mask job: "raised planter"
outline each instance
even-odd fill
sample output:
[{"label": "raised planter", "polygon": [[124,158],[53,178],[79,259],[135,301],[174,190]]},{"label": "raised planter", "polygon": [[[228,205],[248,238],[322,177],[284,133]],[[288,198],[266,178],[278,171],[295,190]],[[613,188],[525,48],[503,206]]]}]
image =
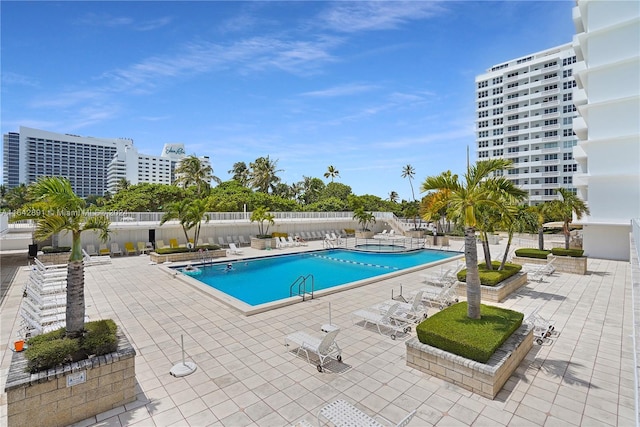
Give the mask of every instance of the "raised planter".
[{"label": "raised planter", "polygon": [[424,230],[409,230],[404,232],[404,235],[408,237],[415,238],[422,238],[425,234]]},{"label": "raised planter", "polygon": [[269,238],[265,239],[253,237],[251,237],[251,248],[260,250],[271,249],[275,249],[277,246],[276,239],[274,238]]},{"label": "raised planter", "polygon": [[37,255],[37,259],[46,265],[63,264],[68,264],[71,252],[60,252],[58,253],[45,253]]},{"label": "raised planter", "polygon": [[31,374],[25,371],[27,363],[24,353],[13,353],[5,388],[7,395],[7,425],[12,426],[66,426],[136,400],[135,383],[135,351],[124,334],[118,331],[118,351],[109,354],[64,365],[57,368],[35,374]]},{"label": "raised planter", "polygon": [[[202,253],[198,251],[191,252],[185,252],[169,254],[159,254],[155,252],[150,252],[150,261],[156,262],[156,263],[173,262],[192,261],[196,260],[200,261],[202,258]],[[207,251],[206,256],[209,258],[215,258],[222,257],[226,256],[226,251],[222,249],[212,250]]]},{"label": "raised planter", "polygon": [[366,231],[356,230],[355,233],[355,237],[357,238],[366,239],[370,239],[374,237],[375,233],[372,231]]},{"label": "raised planter", "polygon": [[[521,287],[527,284],[528,280],[526,272],[521,272],[501,282],[496,286],[487,286],[481,285],[481,300],[495,302],[500,302],[507,298],[512,293],[516,291]],[[459,296],[466,296],[466,282],[457,282],[457,291]]]},{"label": "raised planter", "polygon": [[545,265],[554,258],[553,265],[558,272],[562,272],[574,274],[585,275],[587,270],[588,257],[555,256],[550,254],[546,259],[523,257],[514,256],[511,262],[518,264],[534,264]]},{"label": "raised planter", "polygon": [[485,364],[467,359],[422,343],[415,336],[406,342],[407,352],[406,356],[407,366],[457,385],[475,393],[490,399],[494,398],[519,365],[533,345],[533,328],[524,322],[520,328],[513,333]]},{"label": "raised planter", "polygon": [[435,236],[435,242],[434,240],[434,236],[432,235],[428,235],[424,238],[426,239],[426,243],[430,246],[449,246],[450,242],[449,241],[449,237],[447,236]]}]

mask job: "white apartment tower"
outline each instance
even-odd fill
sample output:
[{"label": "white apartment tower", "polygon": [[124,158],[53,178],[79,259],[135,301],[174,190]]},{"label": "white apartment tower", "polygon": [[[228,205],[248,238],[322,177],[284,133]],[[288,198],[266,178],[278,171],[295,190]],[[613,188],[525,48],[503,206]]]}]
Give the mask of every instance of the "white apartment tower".
[{"label": "white apartment tower", "polygon": [[574,183],[581,198],[586,201],[591,214],[579,221],[583,226],[583,246],[586,254],[592,257],[625,260],[629,260],[629,247],[630,219],[640,217],[640,1],[610,1],[578,0],[573,10],[573,18],[576,29],[573,44],[578,61],[573,71],[577,84],[573,97],[580,116],[574,122],[573,128],[579,140],[578,146],[574,150],[574,156],[578,163],[578,172],[574,177]]},{"label": "white apartment tower", "polygon": [[506,158],[513,162],[513,169],[504,172],[511,181],[529,194],[529,204],[533,205],[558,198],[555,190],[561,187],[576,191],[572,178],[578,167],[573,157],[573,147],[578,143],[572,128],[572,122],[577,113],[572,99],[574,86],[573,69],[577,60],[571,44],[569,43],[493,66],[486,73],[476,77],[476,121],[477,159]]}]

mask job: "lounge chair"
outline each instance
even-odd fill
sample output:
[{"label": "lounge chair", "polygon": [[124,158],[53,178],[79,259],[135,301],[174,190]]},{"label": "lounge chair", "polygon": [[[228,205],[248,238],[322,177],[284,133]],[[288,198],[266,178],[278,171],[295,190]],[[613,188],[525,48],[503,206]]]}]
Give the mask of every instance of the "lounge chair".
[{"label": "lounge chair", "polygon": [[125,244],[124,246],[126,255],[129,255],[136,254],[136,250],[133,243],[131,242],[125,242]]},{"label": "lounge chair", "polygon": [[122,256],[122,251],[121,251],[117,242],[113,242],[112,244],[111,242],[111,255],[118,255]]},{"label": "lounge chair", "polygon": [[31,300],[35,306],[42,310],[45,310],[57,307],[66,307],[66,290],[62,290],[58,294],[42,295],[34,290],[33,287],[27,286],[25,291],[27,299]]},{"label": "lounge chair", "polygon": [[102,256],[109,256],[111,253],[109,249],[107,248],[106,244],[100,244],[99,253]]},{"label": "lounge chair", "polygon": [[427,312],[422,300],[424,291],[417,291],[410,300],[411,301],[405,303],[394,300],[385,301],[372,307],[375,310],[379,310],[382,314],[388,311],[390,306],[394,304],[398,304],[398,307],[396,311],[393,315],[394,319],[403,319],[407,321],[411,321],[416,323],[426,318],[427,316]]},{"label": "lounge chair", "polygon": [[83,249],[83,257],[84,265],[87,266],[93,265],[110,264],[111,262],[111,258],[109,255],[99,256],[91,256],[86,252]]},{"label": "lounge chair", "polygon": [[289,246],[300,246],[300,242],[293,239],[293,237],[289,235],[287,238],[287,243],[288,241]]},{"label": "lounge chair", "polygon": [[98,255],[98,253],[95,248],[95,245],[91,244],[88,244],[86,250],[89,255]]},{"label": "lounge chair", "polygon": [[163,249],[167,247],[164,242],[163,240],[156,240],[156,249]]},{"label": "lounge chair", "polygon": [[227,254],[239,255],[244,253],[243,252],[241,249],[237,248],[235,244],[234,243],[230,243],[229,245],[229,249],[227,250]]},{"label": "lounge chair", "polygon": [[398,317],[395,317],[396,312],[398,311],[399,303],[395,303],[384,313],[376,312],[369,309],[364,309],[358,310],[352,313],[352,318],[358,318],[365,322],[362,326],[366,327],[369,323],[374,324],[381,335],[384,335],[381,328],[389,329],[391,332],[390,336],[392,340],[396,339],[398,333],[402,332],[405,333],[409,332],[411,328],[409,321],[405,321]]},{"label": "lounge chair", "polygon": [[346,401],[339,399],[323,407],[319,412],[317,417],[318,421],[318,425],[321,425],[321,416],[330,421],[337,426],[363,426],[382,427],[385,425],[399,427],[403,427],[407,426],[416,413],[416,409],[407,414],[399,423],[395,424],[379,415],[378,416],[383,422],[382,424]]},{"label": "lounge chair", "polygon": [[296,353],[297,354],[301,351],[305,352],[308,361],[310,364],[309,352],[316,354],[320,360],[317,366],[317,371],[322,372],[327,358],[335,356],[338,361],[342,361],[341,350],[335,339],[340,330],[337,328],[325,334],[323,337],[317,337],[301,331],[289,335],[285,337],[285,346],[289,346],[291,343],[298,346]]},{"label": "lounge chair", "polygon": [[281,236],[277,238],[277,243],[278,243],[277,247],[281,248],[293,246],[291,245],[290,245],[286,238],[282,236]]},{"label": "lounge chair", "polygon": [[149,250],[144,242],[138,240],[137,245],[138,252],[140,255],[145,254],[149,251]]},{"label": "lounge chair", "polygon": [[208,237],[208,244],[212,246],[217,244],[215,242],[215,241],[213,237]]},{"label": "lounge chair", "polygon": [[238,236],[239,243],[243,245],[249,245],[250,243],[246,241],[243,235],[239,235],[241,236]]},{"label": "lounge chair", "polygon": [[219,235],[218,240],[220,247],[225,247],[229,245],[227,244],[222,236],[220,236]]},{"label": "lounge chair", "polygon": [[542,304],[524,318],[523,322],[530,324],[533,328],[533,334],[535,338],[535,342],[541,345],[550,338],[555,331],[555,327],[553,322],[546,319],[539,314],[542,307]]},{"label": "lounge chair", "polygon": [[433,307],[437,307],[441,310],[454,303],[459,301],[457,290],[457,281],[453,281],[443,286],[427,286],[418,290],[423,292],[422,301]]},{"label": "lounge chair", "polygon": [[176,238],[171,238],[169,242],[170,248],[180,248],[181,246]]}]

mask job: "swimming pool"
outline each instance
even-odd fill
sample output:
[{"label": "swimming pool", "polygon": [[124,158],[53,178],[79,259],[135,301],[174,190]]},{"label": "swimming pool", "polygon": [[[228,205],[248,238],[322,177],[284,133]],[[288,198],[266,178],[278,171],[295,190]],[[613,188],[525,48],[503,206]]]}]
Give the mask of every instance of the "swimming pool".
[{"label": "swimming pool", "polygon": [[[332,249],[327,250],[243,260],[231,263],[232,269],[227,269],[227,261],[204,266],[197,265],[202,272],[187,279],[197,281],[212,289],[254,308],[266,304],[277,302],[291,298],[291,285],[301,277],[313,276],[306,281],[308,293],[313,280],[314,293],[369,279],[381,280],[381,276],[407,273],[405,270],[418,267],[425,268],[430,264],[460,255],[459,253],[444,251],[426,250],[398,253],[377,253]],[[294,294],[299,290],[294,286]],[[225,302],[229,302],[229,298],[224,298]]]}]

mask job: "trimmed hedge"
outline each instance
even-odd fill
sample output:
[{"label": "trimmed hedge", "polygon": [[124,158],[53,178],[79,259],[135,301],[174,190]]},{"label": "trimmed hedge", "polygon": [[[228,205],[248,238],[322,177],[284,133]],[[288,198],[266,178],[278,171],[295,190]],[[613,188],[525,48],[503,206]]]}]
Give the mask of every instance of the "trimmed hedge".
[{"label": "trimmed hedge", "polygon": [[420,342],[463,357],[485,364],[495,352],[521,325],[524,317],[523,313],[494,306],[481,305],[481,319],[471,319],[467,317],[467,302],[462,302],[453,305],[424,320],[416,328],[417,337]]},{"label": "trimmed hedge", "polygon": [[179,253],[197,252],[199,249],[206,250],[204,249],[212,250],[216,250],[220,249],[220,245],[202,245],[195,248],[190,249],[185,247],[173,248],[166,247],[161,249],[156,249],[155,252],[160,255],[165,255]]},{"label": "trimmed hedge", "polygon": [[42,252],[46,254],[51,253],[64,253],[69,252],[71,251],[71,247],[61,246],[63,247],[57,247],[45,246],[41,248]]},{"label": "trimmed hedge", "polygon": [[108,319],[85,323],[86,332],[83,337],[76,339],[65,338],[66,328],[61,328],[57,330],[31,338],[27,342],[27,347],[25,355],[29,372],[33,373],[52,368],[60,364],[85,359],[90,355],[104,355],[117,350],[117,326],[113,320]]},{"label": "trimmed hedge", "polygon": [[535,258],[542,259],[546,259],[547,255],[552,252],[547,250],[542,250],[531,248],[523,248],[515,250],[515,255],[521,257]]},{"label": "trimmed hedge", "polygon": [[552,248],[551,253],[556,256],[563,256],[578,257],[582,257],[584,252],[584,250],[580,249],[574,249],[556,248]]},{"label": "trimmed hedge", "polygon": [[[516,274],[521,270],[522,266],[517,264],[505,263],[503,270],[496,270],[500,267],[501,263],[497,261],[492,261],[493,270],[487,270],[485,262],[478,265],[481,285],[488,286],[495,286],[510,277]],[[457,273],[457,279],[462,282],[466,282],[467,269],[465,269]]]}]

